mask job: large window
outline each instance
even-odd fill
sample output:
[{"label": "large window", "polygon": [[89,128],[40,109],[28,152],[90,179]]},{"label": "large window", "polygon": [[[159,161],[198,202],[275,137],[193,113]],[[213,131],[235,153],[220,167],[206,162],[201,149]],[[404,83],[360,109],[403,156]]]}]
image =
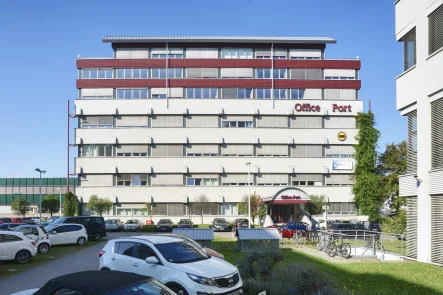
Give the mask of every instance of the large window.
[{"label": "large window", "polygon": [[117,99],[147,99],[148,97],[148,89],[146,88],[142,88],[140,89],[117,89]]},{"label": "large window", "polygon": [[271,99],[271,89],[269,88],[257,88],[256,91],[256,95],[257,99]]},{"label": "large window", "polygon": [[297,68],[299,69],[291,69],[290,72],[290,79],[303,80],[323,80],[323,74],[321,69],[303,69]]},{"label": "large window", "polygon": [[321,59],[322,55],[321,49],[290,49],[289,55],[290,57],[290,59]]},{"label": "large window", "polygon": [[286,74],[287,70],[285,69],[273,69],[273,78],[276,79],[284,79],[286,78]]},{"label": "large window", "polygon": [[120,79],[144,79],[149,78],[149,69],[145,68],[146,69],[134,68],[128,68],[124,69],[117,69],[117,78]]},{"label": "large window", "polygon": [[267,78],[271,78],[271,69],[269,68],[257,68],[256,71],[256,78],[262,79]]},{"label": "large window", "polygon": [[[411,174],[417,172],[417,111],[412,111],[414,112],[411,112],[407,115],[408,119],[408,136],[407,157],[407,172]],[[441,126],[437,127],[441,129]]]},{"label": "large window", "polygon": [[238,203],[223,203],[221,206],[221,210],[220,214],[222,215],[231,216],[238,216]]},{"label": "large window", "polygon": [[186,88],[186,92],[187,98],[216,98],[218,97],[217,92],[217,88]]},{"label": "large window", "polygon": [[222,117],[221,127],[238,127],[242,128],[247,127],[253,127],[253,116],[236,116],[226,115]]},{"label": "large window", "polygon": [[119,157],[147,157],[148,155],[148,145],[117,145],[116,150],[116,156]]},{"label": "large window", "polygon": [[290,89],[290,98],[293,99],[304,99],[305,91],[305,89]]},{"label": "large window", "polygon": [[264,145],[260,144],[256,146],[256,154],[257,156],[266,157],[287,157],[288,155],[288,145]]},{"label": "large window", "polygon": [[429,26],[428,30],[429,46],[429,54],[431,54],[437,51],[441,48],[443,47],[443,5],[442,5],[429,15],[428,20]]},{"label": "large window", "polygon": [[256,127],[259,128],[287,128],[288,126],[288,116],[266,116],[258,115],[256,119]]},{"label": "large window", "polygon": [[329,116],[324,118],[324,128],[343,129],[352,129],[356,128],[356,121],[355,117],[341,117],[335,116],[333,117]]},{"label": "large window", "polygon": [[356,70],[342,69],[325,69],[324,72],[325,79],[330,80],[355,80],[356,76]]},{"label": "large window", "polygon": [[186,78],[218,78],[218,68],[187,68],[186,71]]},{"label": "large window", "polygon": [[192,175],[188,177],[186,182],[187,186],[218,186],[219,184],[219,180],[217,175]]},{"label": "large window", "polygon": [[287,186],[288,184],[288,175],[286,174],[261,174],[261,173],[256,175],[256,179],[258,187],[259,186]]},{"label": "large window", "polygon": [[120,128],[131,128],[144,127],[148,127],[148,116],[133,116],[130,115],[126,116],[116,116],[115,125],[115,127]]},{"label": "large window", "polygon": [[149,49],[147,48],[116,48],[115,57],[118,59],[144,59],[149,58]]},{"label": "large window", "polygon": [[183,78],[183,69],[181,68],[170,68],[166,71],[166,68],[152,68],[152,78],[166,78],[166,72],[169,72],[168,73],[168,78]]},{"label": "large window", "polygon": [[[431,103],[431,165],[432,169],[443,168],[443,114],[443,98]],[[417,135],[416,128],[416,121],[415,126],[410,135],[411,139],[415,136],[413,140],[415,143],[413,147],[416,153],[416,135]]]},{"label": "large window", "polygon": [[81,128],[113,128],[113,120],[114,122],[113,116],[85,116],[81,118]]},{"label": "large window", "polygon": [[291,116],[290,119],[290,128],[303,128],[301,129],[308,128],[322,128],[323,124],[323,120],[321,116]]},{"label": "large window", "polygon": [[166,48],[152,48],[151,51],[151,58],[156,59],[154,58],[159,58],[163,59],[168,58],[174,59],[172,58],[183,58],[183,48],[169,48],[167,54],[166,50],[167,52]]},{"label": "large window", "polygon": [[203,215],[217,215],[221,214],[219,212],[220,204],[218,203],[210,203],[206,206],[203,206],[203,208],[196,206],[195,207],[195,203],[193,203],[191,204],[192,212],[194,215],[201,215],[201,211],[200,210],[202,209],[203,209]]},{"label": "large window", "polygon": [[158,144],[155,144],[151,145],[151,156],[154,157],[183,157],[183,145],[178,145]]},{"label": "large window", "polygon": [[311,145],[301,144],[297,144],[295,145],[291,145],[291,157],[302,158],[319,158],[323,157],[323,149],[322,145]]},{"label": "large window", "polygon": [[224,78],[253,78],[253,69],[251,68],[222,68],[221,71],[221,77]]},{"label": "large window", "polygon": [[221,146],[221,152],[222,156],[246,157],[255,155],[254,154],[254,145],[250,144],[251,145],[243,145],[229,144],[225,144]]},{"label": "large window", "polygon": [[113,99],[114,95],[113,90],[112,88],[84,88],[80,90],[80,95],[81,99]]},{"label": "large window", "polygon": [[222,55],[221,53],[222,58],[235,58],[248,59],[252,59],[253,57],[253,49],[249,48],[222,48]]},{"label": "large window", "polygon": [[356,208],[355,203],[351,202],[331,202],[328,204],[328,208],[327,212],[330,214],[356,214]]},{"label": "large window", "polygon": [[186,48],[186,58],[218,58],[218,48]]},{"label": "large window", "polygon": [[[248,185],[248,174],[223,174],[221,180],[222,178],[222,185],[231,186],[244,186]],[[250,184],[253,185],[254,181],[254,176],[251,174],[249,178]]]},{"label": "large window", "polygon": [[327,186],[352,186],[354,183],[354,179],[352,174],[330,174],[325,177],[325,181]]},{"label": "large window", "polygon": [[287,89],[275,88],[273,90],[274,98],[277,99],[286,99],[287,97]]},{"label": "large window", "polygon": [[113,79],[113,69],[82,69],[82,74],[81,78],[84,79]]},{"label": "large window", "polygon": [[84,157],[113,157],[113,146],[111,145],[83,145],[81,148],[81,156]]},{"label": "large window", "polygon": [[187,145],[186,148],[186,156],[191,157],[212,157],[220,155],[218,151],[219,147],[217,144],[208,145],[198,144],[193,144],[191,145]]},{"label": "large window", "polygon": [[222,91],[222,98],[231,98],[248,99],[252,99],[253,97],[253,89],[251,88],[223,88]]},{"label": "large window", "polygon": [[323,186],[323,175],[321,174],[293,174],[291,177],[291,182],[293,186]]},{"label": "large window", "polygon": [[342,157],[352,157],[355,152],[354,147],[351,145],[329,145],[325,146],[325,157],[335,157],[333,158]]},{"label": "large window", "polygon": [[151,127],[156,128],[160,128],[170,127],[168,128],[183,127],[184,125],[184,117],[179,115],[154,115],[152,116],[151,117]]},{"label": "large window", "polygon": [[151,185],[154,186],[183,186],[183,178],[184,180],[183,174],[152,174],[151,177]]},{"label": "large window", "polygon": [[148,174],[118,174],[116,177],[116,182],[117,186],[147,186],[148,184]]},{"label": "large window", "polygon": [[400,40],[400,42],[403,42],[404,52],[404,69],[405,71],[409,69],[414,66],[415,66],[416,62],[416,30],[414,27],[413,29],[403,36]]}]

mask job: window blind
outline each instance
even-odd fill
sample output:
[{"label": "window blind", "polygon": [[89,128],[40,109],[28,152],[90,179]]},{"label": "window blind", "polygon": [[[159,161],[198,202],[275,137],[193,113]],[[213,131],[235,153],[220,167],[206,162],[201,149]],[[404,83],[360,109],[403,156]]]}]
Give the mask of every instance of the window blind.
[{"label": "window blind", "polygon": [[186,58],[218,58],[218,48],[186,48]]},{"label": "window blind", "polygon": [[290,119],[290,128],[322,128],[323,124],[323,118],[320,116],[291,116]]},{"label": "window blind", "polygon": [[116,51],[116,58],[119,59],[138,59],[149,58],[149,49],[147,48],[117,48]]},{"label": "window blind", "polygon": [[442,5],[429,15],[428,20],[428,50],[429,56],[443,47],[443,5]]},{"label": "window blind", "polygon": [[87,175],[82,175],[81,178],[81,186],[84,187],[105,186],[114,186],[113,181],[114,177],[112,174],[108,175],[89,174]]},{"label": "window blind", "polygon": [[185,117],[186,119],[186,127],[200,127],[215,128],[219,126],[219,117],[214,115],[189,115]]},{"label": "window blind", "polygon": [[[243,183],[247,184],[248,182],[248,174],[223,174],[222,177],[222,182],[223,184],[236,183]],[[251,173],[250,178],[251,184],[253,181],[253,176]]]},{"label": "window blind", "polygon": [[224,144],[226,145],[222,145],[221,150],[222,156],[252,156],[254,152],[254,147],[251,143],[251,145],[242,145]]},{"label": "window blind", "polygon": [[[443,98],[435,101],[431,102],[431,165],[432,169],[443,168],[443,112]],[[411,133],[410,137],[416,141],[416,134],[417,126],[411,126]],[[416,142],[413,143],[413,149],[411,153],[415,151],[415,155],[416,153]],[[416,155],[415,156],[415,162],[416,160]]]},{"label": "window blind", "polygon": [[[406,244],[406,255],[412,258],[417,259],[417,233],[418,227],[417,220],[418,216],[417,211],[417,197],[407,197],[406,200],[406,237],[407,235]],[[432,207],[431,209],[431,215],[432,213]],[[432,216],[431,219],[432,221]]]},{"label": "window blind", "polygon": [[152,115],[151,126],[154,127],[183,127],[183,116],[173,115],[154,115],[153,117]]},{"label": "window blind", "polygon": [[116,119],[116,127],[148,127],[148,116],[117,116]]},{"label": "window blind", "polygon": [[84,97],[113,97],[113,89],[111,88],[84,88],[82,89],[81,90],[81,96]]},{"label": "window blind", "polygon": [[183,174],[151,174],[151,184],[154,186],[180,186],[184,184],[183,178]]},{"label": "window blind", "polygon": [[257,185],[264,184],[268,184],[287,185],[288,183],[288,175],[286,174],[257,174],[256,178],[257,182]]},{"label": "window blind", "polygon": [[153,144],[151,147],[151,156],[154,157],[183,157],[183,145],[177,145],[157,144]]},{"label": "window blind", "polygon": [[289,54],[290,58],[321,58],[321,49],[290,49]]},{"label": "window blind", "polygon": [[261,145],[261,144],[256,146],[256,152],[257,156],[288,156],[288,146],[286,145]]},{"label": "window blind", "polygon": [[[413,111],[407,115],[408,119],[408,135],[407,156],[407,172],[412,174],[417,172],[417,111]],[[433,135],[432,130],[432,104],[431,106],[431,144],[432,142]],[[432,156],[432,149],[431,151],[431,165],[433,164],[432,159],[438,159]],[[439,162],[433,162],[436,164]],[[435,126],[438,128],[437,126],[442,126],[440,125]],[[433,141],[436,142],[436,140]]]},{"label": "window blind", "polygon": [[356,128],[356,122],[355,117],[341,117],[335,116],[333,117],[329,117],[325,118],[324,123],[324,128],[339,128],[337,129],[343,128],[347,128],[351,129]]},{"label": "window blind", "polygon": [[218,78],[218,69],[216,68],[187,68],[186,71],[186,77],[189,78]]},{"label": "window blind", "polygon": [[304,91],[304,95],[303,99],[315,100],[319,100],[322,99],[322,89],[305,89]]},{"label": "window blind", "polygon": [[293,174],[292,176],[292,180],[295,181],[307,181],[322,182],[323,180],[323,175],[321,174]]},{"label": "window blind", "polygon": [[187,146],[186,149],[187,154],[218,154],[218,152],[219,146],[215,144],[213,145],[203,145],[193,144]]},{"label": "window blind", "polygon": [[301,69],[297,68],[299,69],[290,69],[290,77],[291,79],[302,80],[322,80],[323,78],[322,70],[320,69]]},{"label": "window blind", "polygon": [[288,117],[286,116],[260,116],[262,115],[258,116],[257,117],[256,123],[258,128],[262,127],[267,128],[287,128],[288,126]]}]

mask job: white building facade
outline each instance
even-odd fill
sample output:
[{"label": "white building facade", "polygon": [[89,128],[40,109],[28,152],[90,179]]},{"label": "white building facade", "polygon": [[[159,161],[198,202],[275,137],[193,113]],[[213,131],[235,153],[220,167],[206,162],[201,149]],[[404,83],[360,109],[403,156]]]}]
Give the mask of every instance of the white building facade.
[{"label": "white building facade", "polygon": [[400,0],[395,2],[396,16],[396,36],[397,40],[404,43],[404,72],[397,79],[397,109],[408,118],[408,173],[400,178],[400,195],[407,198],[407,251],[409,256],[423,262],[443,264],[443,131],[442,127],[443,117],[443,0]]},{"label": "white building facade", "polygon": [[[329,199],[329,217],[337,219],[352,219],[357,215],[352,193],[355,137],[357,133],[355,116],[364,109],[358,94],[361,84],[358,75],[360,60],[328,60],[324,58],[326,44],[337,42],[330,38],[198,37],[107,37],[103,40],[112,44],[113,56],[109,58],[78,58],[77,63],[79,74],[77,82],[78,98],[75,102],[75,113],[79,121],[74,135],[79,155],[75,160],[75,168],[80,180],[76,192],[84,206],[92,195],[111,198],[115,207],[105,215],[123,219],[146,219],[144,209],[148,203],[152,206],[153,222],[166,217],[176,222],[180,219],[189,217],[201,222],[193,204],[203,194],[211,203],[205,210],[204,223],[210,223],[215,216],[233,220],[239,217],[238,205],[248,193],[248,182],[251,193],[256,192],[269,204],[268,212],[274,221],[302,220],[305,214],[303,209],[311,194],[324,195]],[[83,214],[89,213],[83,205]]]}]

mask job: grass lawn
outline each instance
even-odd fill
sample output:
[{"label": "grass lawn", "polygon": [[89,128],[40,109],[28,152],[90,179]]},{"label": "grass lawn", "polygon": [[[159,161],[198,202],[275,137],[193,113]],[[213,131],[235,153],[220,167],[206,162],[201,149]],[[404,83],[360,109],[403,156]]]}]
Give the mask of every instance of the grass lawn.
[{"label": "grass lawn", "polygon": [[[312,267],[320,272],[325,272],[345,290],[352,294],[391,294],[395,295],[406,294],[432,295],[443,294],[443,268],[427,264],[415,262],[381,262],[377,261],[341,263],[330,262],[293,249],[286,248],[282,250],[286,262],[299,262],[311,265]],[[215,245],[219,246],[218,250],[225,255],[226,260],[234,264],[238,264],[244,254],[236,250],[232,250],[237,243],[231,239],[225,240],[220,238],[216,241]],[[223,243],[227,246],[222,248]]]},{"label": "grass lawn", "polygon": [[17,274],[23,271],[37,266],[43,264],[50,262],[61,257],[75,252],[85,248],[106,242],[103,240],[101,241],[88,241],[84,246],[72,245],[65,245],[53,246],[47,254],[42,254],[38,253],[36,256],[32,257],[30,261],[26,264],[19,264],[14,261],[6,261],[0,262],[0,278],[5,278],[5,277]]}]

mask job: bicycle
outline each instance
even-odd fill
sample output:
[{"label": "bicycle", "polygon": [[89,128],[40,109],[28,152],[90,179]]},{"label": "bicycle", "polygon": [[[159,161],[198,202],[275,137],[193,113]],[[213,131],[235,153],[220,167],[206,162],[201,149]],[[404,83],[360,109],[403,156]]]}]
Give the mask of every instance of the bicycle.
[{"label": "bicycle", "polygon": [[304,241],[303,238],[303,234],[302,230],[298,230],[293,232],[293,239],[295,244],[298,245],[303,245]]},{"label": "bicycle", "polygon": [[[335,240],[336,252],[336,253],[340,254],[343,258],[348,259],[351,255],[351,247],[349,243],[344,243],[344,238],[341,236],[340,235],[339,239]],[[337,241],[340,240],[339,244]]]}]

